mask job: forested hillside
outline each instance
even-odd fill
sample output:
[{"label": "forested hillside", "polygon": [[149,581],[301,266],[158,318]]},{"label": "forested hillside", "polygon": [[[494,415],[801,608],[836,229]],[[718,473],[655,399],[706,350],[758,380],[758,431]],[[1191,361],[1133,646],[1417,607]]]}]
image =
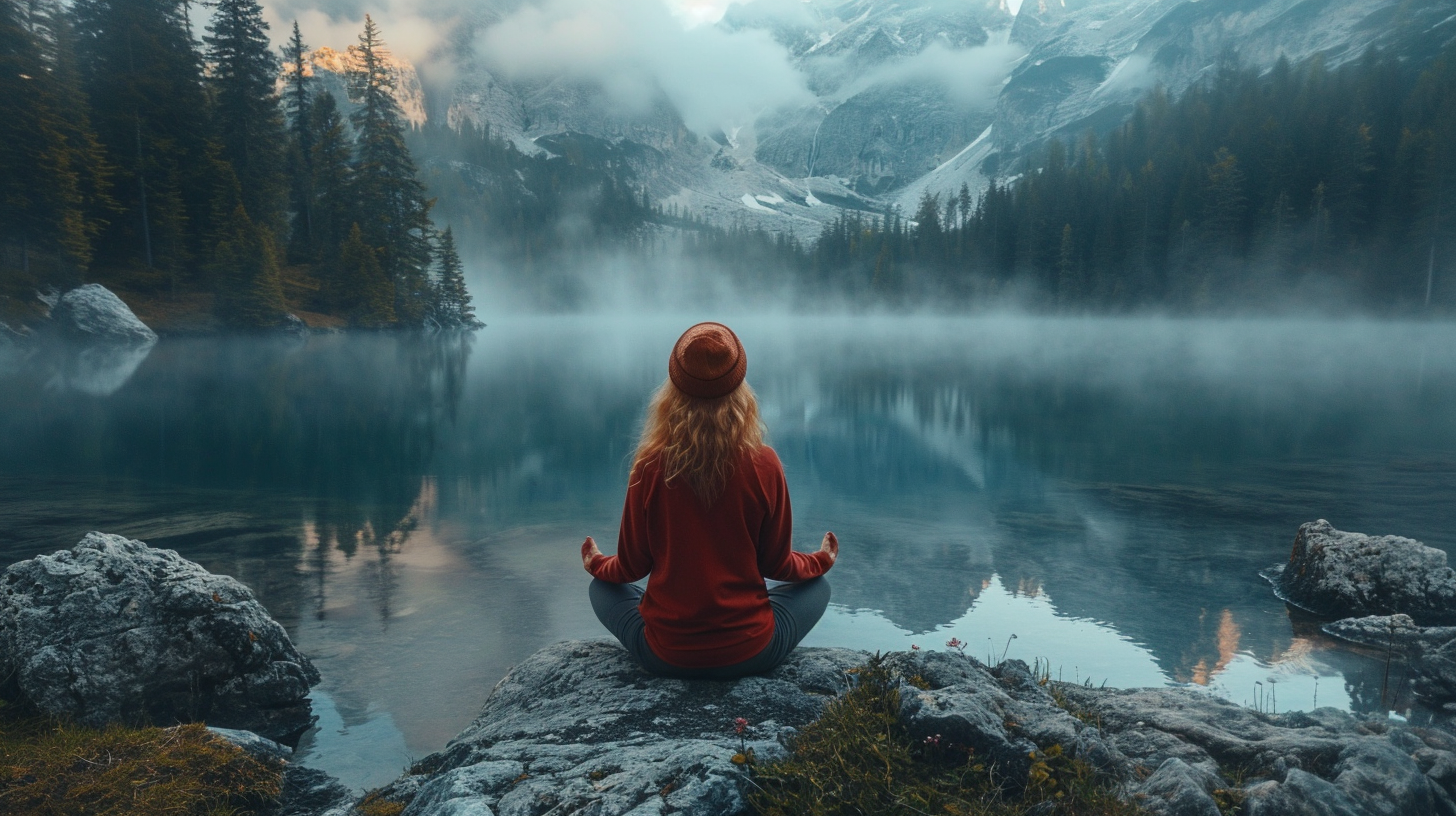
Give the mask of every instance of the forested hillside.
[{"label": "forested hillside", "polygon": [[1017,289],[1049,309],[1098,310],[1159,306],[1178,309],[1259,308],[1287,298],[1335,298],[1377,311],[1414,312],[1456,304],[1456,55],[1450,52],[1430,66],[1413,67],[1375,53],[1331,71],[1317,59],[1298,66],[1283,62],[1264,75],[1229,64],[1176,100],[1157,90],[1143,100],[1130,121],[1101,138],[1090,135],[1075,143],[1051,142],[1030,164],[976,196],[966,189],[950,201],[926,197],[913,215],[845,216],[826,229],[803,265],[814,285],[868,292],[876,299],[914,302],[931,295],[971,300]]},{"label": "forested hillside", "polygon": [[486,127],[408,126],[397,103],[389,51],[372,19],[347,53],[347,101],[321,88],[296,24],[280,57],[273,53],[257,0],[219,0],[198,43],[183,0],[0,0],[0,298],[34,304],[34,291],[94,280],[151,303],[154,311],[205,311],[226,326],[278,326],[290,311],[315,324],[370,328],[474,325],[464,267],[532,307],[550,310],[590,306],[594,287],[659,288],[666,275],[728,285],[748,303],[961,309],[1012,302],[1040,310],[1099,312],[1157,308],[1187,311],[1329,306],[1394,315],[1451,311],[1456,294],[1456,51],[1424,65],[1375,51],[1333,69],[1315,59],[1259,72],[1228,61],[1180,96],[1151,91],[1128,121],[1110,131],[1046,144],[1020,164],[992,168],[990,188],[922,199],[916,211],[845,209],[812,243],[745,225],[715,226],[648,196],[644,174],[660,164],[649,146],[569,132],[537,138],[529,155]]},{"label": "forested hillside", "polygon": [[[436,233],[426,192],[407,148],[381,33],[369,18],[352,54],[349,94],[357,109],[346,122],[331,95],[314,90],[307,66],[294,59],[282,101],[275,89],[281,68],[256,0],[223,0],[206,6],[211,16],[201,43],[193,39],[190,14],[198,9],[184,0],[0,0],[0,291],[16,303],[32,303],[34,290],[99,281],[153,304],[153,311],[206,309],[225,325],[253,328],[281,325],[289,312],[305,312],[318,322],[380,328],[473,325],[475,321],[450,230]],[[296,56],[306,49],[296,25],[289,48]]]}]

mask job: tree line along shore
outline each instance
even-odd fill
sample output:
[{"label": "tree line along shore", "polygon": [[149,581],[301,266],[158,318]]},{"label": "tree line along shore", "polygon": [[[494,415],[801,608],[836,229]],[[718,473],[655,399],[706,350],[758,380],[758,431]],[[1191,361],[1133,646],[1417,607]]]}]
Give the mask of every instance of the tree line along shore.
[{"label": "tree line along shore", "polygon": [[210,6],[211,20],[200,43],[192,36],[192,3],[142,0],[41,0],[25,4],[0,2],[0,168],[0,278],[12,320],[23,322],[34,291],[94,281],[111,285],[156,320],[203,310],[227,327],[260,328],[282,325],[290,312],[302,312],[316,325],[376,328],[465,327],[476,323],[452,229],[437,229],[405,137],[405,123],[395,96],[388,49],[374,20],[367,18],[350,63],[348,90],[353,109],[346,117],[331,94],[316,89],[296,24],[284,53],[291,58],[279,98],[281,60],[272,52],[261,8],[255,0],[223,0]]}]

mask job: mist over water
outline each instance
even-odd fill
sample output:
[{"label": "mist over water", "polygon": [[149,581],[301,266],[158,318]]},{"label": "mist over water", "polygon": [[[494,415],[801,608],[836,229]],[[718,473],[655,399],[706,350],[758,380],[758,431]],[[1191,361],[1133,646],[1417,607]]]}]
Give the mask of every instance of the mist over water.
[{"label": "mist over water", "polygon": [[741,335],[773,443],[787,468],[801,550],[832,528],[843,542],[830,613],[806,643],[871,649],[938,648],[958,636],[974,655],[1048,660],[1056,676],[1115,685],[1197,684],[1244,703],[1275,679],[1280,710],[1328,704],[1370,711],[1379,705],[1381,662],[1333,646],[1311,621],[1293,619],[1256,572],[1284,559],[1298,523],[1324,517],[1342,529],[1410,536],[1451,552],[1456,537],[1456,326],[1365,321],[736,316],[695,314],[625,318],[594,315],[496,320],[473,337],[315,336],[302,343],[254,338],[164,339],[138,362],[11,361],[0,369],[0,556],[4,563],[73,545],[88,529],[126,534],[178,552],[248,584],[324,674],[314,697],[322,726],[304,742],[311,762],[358,786],[381,783],[461,730],[508,667],[558,638],[605,636],[588,609],[576,547],[590,534],[610,553],[640,417],[675,337],[696,319],[725,319]]}]

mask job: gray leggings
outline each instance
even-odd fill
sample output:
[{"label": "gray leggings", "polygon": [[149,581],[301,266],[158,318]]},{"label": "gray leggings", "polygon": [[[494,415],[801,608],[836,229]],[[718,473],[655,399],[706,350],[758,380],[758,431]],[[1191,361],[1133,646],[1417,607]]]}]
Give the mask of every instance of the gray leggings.
[{"label": "gray leggings", "polygon": [[633,584],[618,584],[592,579],[589,594],[593,610],[598,618],[645,670],[652,674],[687,679],[730,679],[767,672],[782,662],[821,618],[829,603],[830,589],[828,582],[822,576],[804,582],[776,585],[767,589],[774,618],[774,632],[771,642],[754,657],[728,666],[704,668],[684,668],[671,665],[652,652],[646,640],[645,625],[638,606],[644,590]]}]

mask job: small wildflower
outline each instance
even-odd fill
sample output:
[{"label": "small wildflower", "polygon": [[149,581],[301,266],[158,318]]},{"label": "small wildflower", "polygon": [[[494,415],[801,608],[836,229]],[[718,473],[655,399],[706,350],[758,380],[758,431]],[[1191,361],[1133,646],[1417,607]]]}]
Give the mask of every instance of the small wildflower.
[{"label": "small wildflower", "polygon": [[941,734],[936,734],[931,736],[927,736],[924,741],[927,746],[938,747],[941,740]]},{"label": "small wildflower", "polygon": [[953,637],[945,644],[949,648],[955,649],[963,654],[967,644],[957,638]]},{"label": "small wildflower", "polygon": [[911,647],[912,651],[919,651],[920,647],[916,644],[911,644]]},{"label": "small wildflower", "polygon": [[748,724],[747,718],[739,717],[734,720],[734,726],[735,734],[743,734]]}]

